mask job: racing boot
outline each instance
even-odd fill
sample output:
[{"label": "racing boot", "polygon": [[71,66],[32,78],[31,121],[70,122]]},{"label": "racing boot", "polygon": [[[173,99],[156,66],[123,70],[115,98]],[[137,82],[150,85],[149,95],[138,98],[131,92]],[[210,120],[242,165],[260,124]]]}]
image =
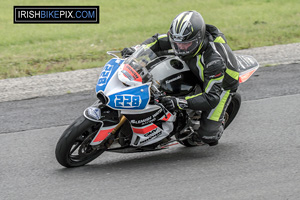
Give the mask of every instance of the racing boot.
[{"label": "racing boot", "polygon": [[225,127],[225,123],[221,123],[223,124],[220,126],[218,131],[216,135],[214,136],[207,136],[205,135],[201,137],[201,135],[200,134],[196,132],[192,137],[191,139],[198,145],[200,145],[204,143],[209,145],[210,146],[215,146],[219,143],[218,142],[222,135],[225,128],[223,127]]}]

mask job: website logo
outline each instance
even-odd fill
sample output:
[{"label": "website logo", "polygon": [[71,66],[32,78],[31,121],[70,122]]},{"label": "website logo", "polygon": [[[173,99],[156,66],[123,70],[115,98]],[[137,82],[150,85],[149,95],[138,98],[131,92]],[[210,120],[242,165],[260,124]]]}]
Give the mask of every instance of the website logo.
[{"label": "website logo", "polygon": [[99,6],[14,6],[14,23],[99,23],[100,19],[99,12]]}]

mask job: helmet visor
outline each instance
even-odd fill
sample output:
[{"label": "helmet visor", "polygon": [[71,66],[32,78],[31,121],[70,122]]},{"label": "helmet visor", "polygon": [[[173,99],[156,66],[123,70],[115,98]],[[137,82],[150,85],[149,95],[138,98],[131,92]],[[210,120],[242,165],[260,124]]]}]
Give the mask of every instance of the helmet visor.
[{"label": "helmet visor", "polygon": [[177,42],[171,39],[171,45],[173,49],[174,50],[176,55],[183,55],[181,56],[187,55],[193,53],[194,50],[199,47],[199,42],[197,38],[194,39],[189,41]]},{"label": "helmet visor", "polygon": [[183,56],[189,55],[194,53],[197,49],[202,48],[202,45],[204,38],[205,37],[201,36],[201,32],[199,31],[194,37],[188,40],[183,40],[185,39],[180,38],[175,34],[171,34],[171,32],[169,32],[169,38],[172,48],[175,52],[176,55]]}]

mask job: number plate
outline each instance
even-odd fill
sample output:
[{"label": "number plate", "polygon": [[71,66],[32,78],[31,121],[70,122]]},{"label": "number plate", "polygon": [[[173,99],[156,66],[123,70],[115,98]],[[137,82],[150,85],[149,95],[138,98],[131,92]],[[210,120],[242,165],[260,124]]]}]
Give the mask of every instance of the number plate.
[{"label": "number plate", "polygon": [[132,108],[139,107],[141,104],[141,96],[137,95],[116,95],[115,103],[116,107],[127,108]]}]

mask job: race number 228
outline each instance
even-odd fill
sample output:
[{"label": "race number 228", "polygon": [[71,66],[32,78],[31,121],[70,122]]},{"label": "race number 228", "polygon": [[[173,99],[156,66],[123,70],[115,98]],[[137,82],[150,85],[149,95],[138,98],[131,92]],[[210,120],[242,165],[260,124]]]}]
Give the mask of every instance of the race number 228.
[{"label": "race number 228", "polygon": [[109,65],[106,65],[101,74],[98,81],[98,85],[101,85],[99,86],[106,84],[108,78],[111,72],[112,68],[112,66],[108,64]]},{"label": "race number 228", "polygon": [[141,97],[138,95],[117,95],[115,101],[115,103],[116,107],[131,108],[135,107],[139,107],[141,102]]}]

